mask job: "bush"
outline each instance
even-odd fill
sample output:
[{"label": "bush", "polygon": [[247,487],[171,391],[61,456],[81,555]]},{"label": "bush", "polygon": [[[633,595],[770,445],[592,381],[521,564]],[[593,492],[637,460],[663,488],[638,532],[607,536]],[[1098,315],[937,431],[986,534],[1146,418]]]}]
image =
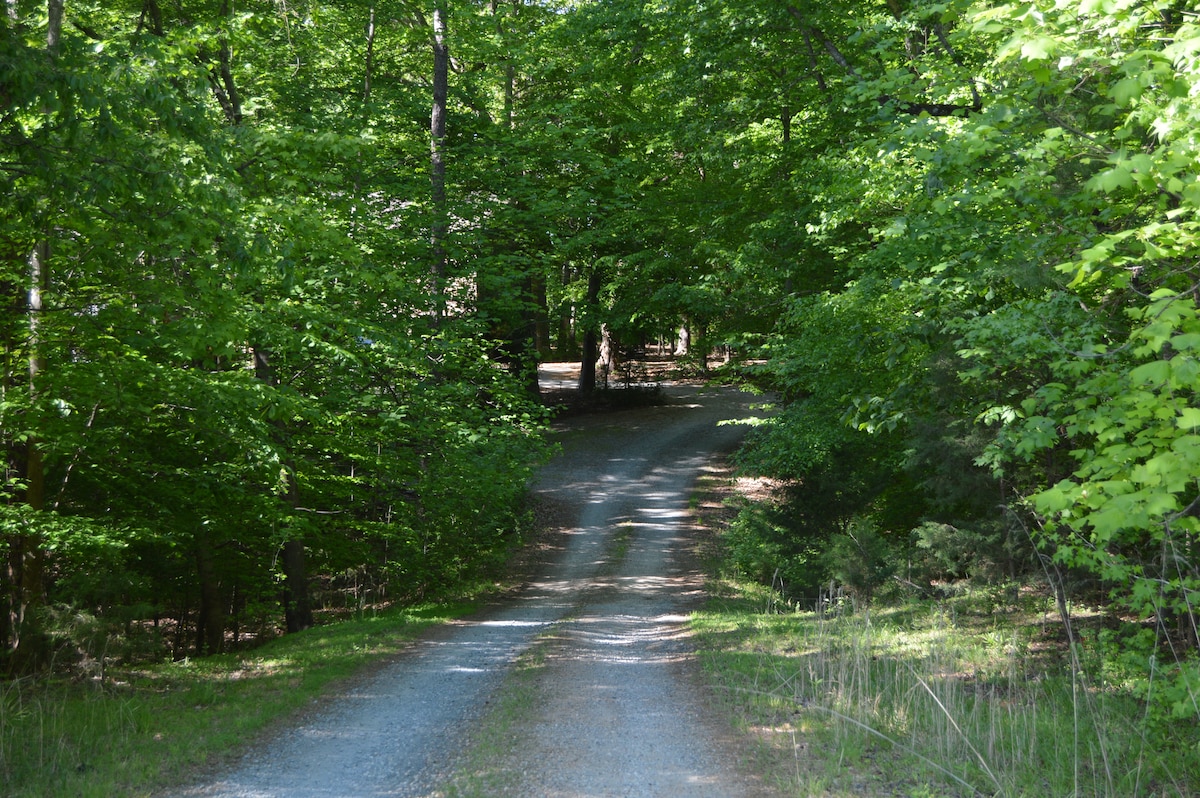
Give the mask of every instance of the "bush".
[{"label": "bush", "polygon": [[943,578],[965,578],[989,584],[1003,580],[1007,563],[1011,560],[1003,528],[996,522],[981,520],[968,527],[930,521],[921,524],[911,532],[917,576],[928,581]]},{"label": "bush", "polygon": [[810,598],[818,595],[821,586],[828,578],[821,556],[818,540],[791,525],[787,514],[782,508],[761,504],[753,504],[742,508],[737,517],[730,525],[724,537],[729,562],[741,575],[764,584],[773,585],[780,583],[784,594],[794,598]]},{"label": "bush", "polygon": [[848,524],[844,533],[835,536],[830,542],[823,559],[832,578],[849,590],[856,599],[863,603],[869,603],[875,591],[895,573],[895,557],[891,546],[879,533],[874,522],[869,518],[856,517]]}]

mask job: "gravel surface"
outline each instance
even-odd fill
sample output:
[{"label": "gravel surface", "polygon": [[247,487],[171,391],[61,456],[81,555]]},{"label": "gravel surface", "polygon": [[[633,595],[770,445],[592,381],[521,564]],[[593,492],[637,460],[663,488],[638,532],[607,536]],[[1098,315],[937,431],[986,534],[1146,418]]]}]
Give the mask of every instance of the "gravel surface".
[{"label": "gravel surface", "polygon": [[690,488],[707,461],[735,445],[744,428],[718,425],[720,420],[749,416],[750,396],[732,390],[674,386],[666,406],[571,419],[560,434],[564,452],[543,469],[535,488],[544,506],[553,508],[560,527],[550,535],[544,563],[520,592],[484,612],[431,633],[409,652],[245,758],[217,780],[175,794],[227,798],[331,798],[335,796],[435,796],[460,779],[464,742],[487,718],[516,662],[524,653],[537,652],[536,698],[517,719],[502,754],[487,767],[503,774],[507,794],[526,796],[745,796],[764,794],[754,780],[739,770],[737,742],[700,687],[687,639],[686,612],[701,597],[702,579],[691,562]]}]

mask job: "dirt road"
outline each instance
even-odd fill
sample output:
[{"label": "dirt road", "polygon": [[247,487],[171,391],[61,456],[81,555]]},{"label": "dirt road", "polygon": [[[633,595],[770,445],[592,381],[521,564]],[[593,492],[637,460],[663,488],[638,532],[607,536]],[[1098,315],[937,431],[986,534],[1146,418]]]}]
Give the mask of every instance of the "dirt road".
[{"label": "dirt road", "polygon": [[696,478],[715,453],[734,447],[742,428],[718,422],[748,416],[750,397],[731,390],[672,386],[669,406],[587,417],[571,422],[559,433],[565,450],[542,471],[535,489],[546,504],[558,508],[563,527],[550,539],[557,544],[539,574],[516,596],[473,618],[434,632],[408,655],[341,695],[323,711],[286,732],[214,782],[178,794],[186,796],[324,798],[347,796],[436,796],[473,782],[470,774],[455,771],[469,759],[462,754],[475,729],[488,727],[488,709],[502,703],[505,681],[518,657],[537,658],[533,699],[512,723],[509,741],[483,767],[489,771],[488,789],[521,796],[744,796],[760,794],[754,781],[738,770],[735,743],[697,684],[685,629],[686,611],[699,597],[703,581],[690,563],[689,491]]}]

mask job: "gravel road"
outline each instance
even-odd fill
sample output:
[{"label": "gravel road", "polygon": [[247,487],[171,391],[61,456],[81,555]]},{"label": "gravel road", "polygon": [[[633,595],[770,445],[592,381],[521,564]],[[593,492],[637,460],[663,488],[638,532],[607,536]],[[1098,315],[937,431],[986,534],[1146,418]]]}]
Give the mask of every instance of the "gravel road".
[{"label": "gravel road", "polygon": [[743,427],[718,425],[721,420],[748,416],[751,397],[733,390],[672,386],[666,406],[573,419],[559,433],[564,452],[541,471],[534,489],[561,521],[544,564],[520,592],[480,614],[432,632],[404,656],[367,679],[350,686],[324,708],[245,756],[233,770],[176,795],[230,798],[324,798],[359,796],[438,796],[458,780],[464,744],[498,702],[514,664],[523,654],[537,653],[535,701],[519,717],[502,754],[487,766],[504,774],[505,794],[527,796],[755,796],[765,794],[755,780],[739,770],[736,741],[699,686],[687,639],[686,612],[701,597],[702,579],[690,563],[689,495],[692,484],[714,454],[734,447]]}]

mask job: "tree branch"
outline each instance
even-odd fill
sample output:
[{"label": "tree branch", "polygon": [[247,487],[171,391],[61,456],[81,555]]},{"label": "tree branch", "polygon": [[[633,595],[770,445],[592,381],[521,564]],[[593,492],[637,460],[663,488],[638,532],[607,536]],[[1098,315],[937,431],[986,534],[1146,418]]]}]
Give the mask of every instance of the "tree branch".
[{"label": "tree branch", "polygon": [[[886,94],[879,95],[876,100],[880,106],[893,106],[898,113],[915,116],[922,114],[937,117],[962,116],[982,110],[982,101],[974,80],[970,80],[973,101],[970,105],[946,103],[903,101]],[[803,14],[797,7],[789,5],[786,9],[797,21],[801,27],[801,32],[810,46],[810,63],[815,64],[815,56],[812,52],[810,37],[820,43],[832,60],[851,77],[860,82],[866,81],[862,74],[858,72],[836,45],[818,28],[807,23]],[[963,67],[950,47],[944,33],[939,33],[939,37],[955,65]],[[824,87],[823,79],[818,72],[820,86]]]},{"label": "tree branch", "polygon": [[[939,22],[935,24],[935,33],[939,41],[945,50],[952,63],[954,64],[965,72],[966,68],[949,41],[942,24]],[[972,94],[974,109],[978,110],[982,108],[982,100],[977,87],[977,81],[972,77],[968,82]]]}]

